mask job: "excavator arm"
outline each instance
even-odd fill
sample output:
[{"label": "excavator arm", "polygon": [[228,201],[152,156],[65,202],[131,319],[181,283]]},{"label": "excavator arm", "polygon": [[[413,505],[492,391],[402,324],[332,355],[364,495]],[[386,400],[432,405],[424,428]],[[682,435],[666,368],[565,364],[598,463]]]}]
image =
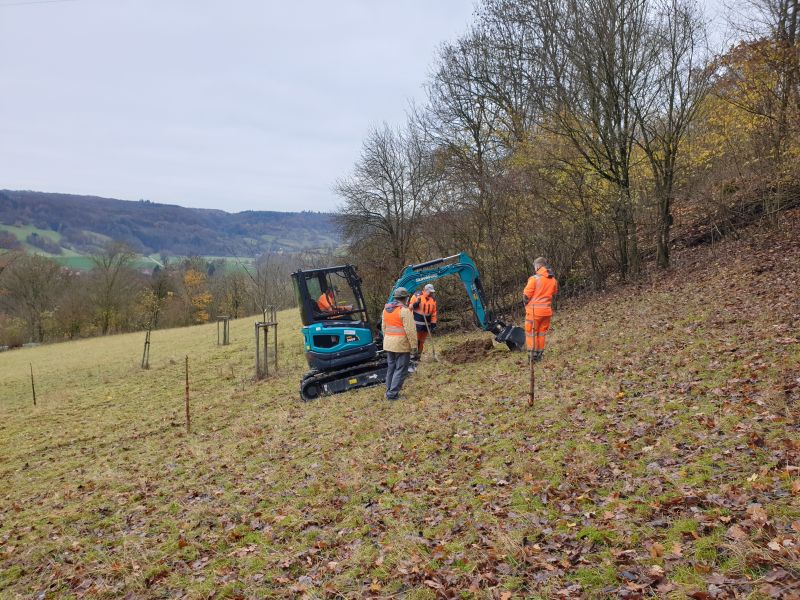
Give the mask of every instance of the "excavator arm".
[{"label": "excavator arm", "polygon": [[500,343],[505,343],[511,351],[524,349],[525,335],[521,328],[506,324],[496,318],[493,312],[487,308],[487,303],[477,267],[467,254],[462,252],[456,255],[436,259],[415,265],[408,265],[395,283],[388,300],[393,299],[394,291],[399,287],[403,287],[412,292],[428,283],[452,275],[457,275],[463,284],[472,306],[477,326],[496,335],[495,340]]}]

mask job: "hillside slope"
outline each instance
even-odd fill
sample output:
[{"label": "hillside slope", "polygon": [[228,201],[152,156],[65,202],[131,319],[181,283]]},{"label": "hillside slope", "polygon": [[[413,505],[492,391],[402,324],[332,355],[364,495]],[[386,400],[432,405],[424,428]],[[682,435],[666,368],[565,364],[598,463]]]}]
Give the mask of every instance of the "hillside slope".
[{"label": "hillside slope", "polygon": [[338,245],[338,234],[330,214],[307,212],[246,211],[232,214],[221,210],[200,209],[142,201],[135,202],[96,197],[23,191],[0,190],[0,229],[17,236],[22,243],[30,245],[26,238],[34,232],[39,239],[31,239],[42,251],[59,254],[59,245],[66,254],[93,252],[107,240],[112,239],[126,242],[136,251],[145,255],[162,253],[172,256],[228,256],[232,253],[244,256],[255,256],[266,251],[314,249]]},{"label": "hillside slope", "polygon": [[[800,211],[787,216],[779,231],[748,230],[740,240],[677,255],[675,270],[650,281],[566,306],[557,314],[545,361],[538,371],[537,405],[528,408],[525,359],[498,347],[459,366],[426,360],[407,386],[406,399],[388,404],[374,388],[304,404],[297,401],[297,384],[304,367],[295,312],[280,313],[280,376],[252,384],[252,324],[248,318],[232,324],[232,346],[217,347],[214,325],[154,332],[150,372],[137,369],[143,335],[126,335],[23,350],[0,356],[0,544],[0,597],[49,597],[418,598],[797,598],[800,593],[800,337]],[[193,433],[183,432],[183,355],[191,359]],[[477,333],[437,339],[440,351],[486,335]],[[29,362],[37,375],[38,405],[30,405]]]}]

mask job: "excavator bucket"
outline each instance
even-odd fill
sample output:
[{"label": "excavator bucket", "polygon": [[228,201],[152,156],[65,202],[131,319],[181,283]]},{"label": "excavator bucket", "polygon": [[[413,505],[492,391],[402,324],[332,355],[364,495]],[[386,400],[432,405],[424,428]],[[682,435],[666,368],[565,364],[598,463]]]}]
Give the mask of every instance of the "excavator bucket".
[{"label": "excavator bucket", "polygon": [[523,328],[512,325],[505,325],[496,335],[495,340],[499,343],[505,343],[510,351],[522,351],[525,347],[525,333]]}]

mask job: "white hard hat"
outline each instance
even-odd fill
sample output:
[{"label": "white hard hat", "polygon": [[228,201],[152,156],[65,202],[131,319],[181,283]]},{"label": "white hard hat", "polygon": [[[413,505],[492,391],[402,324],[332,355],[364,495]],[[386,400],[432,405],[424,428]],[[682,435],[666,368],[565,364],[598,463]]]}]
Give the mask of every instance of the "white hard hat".
[{"label": "white hard hat", "polygon": [[435,289],[433,285],[431,284],[427,284],[426,286],[425,284],[424,291],[426,291],[431,293],[435,293]]}]

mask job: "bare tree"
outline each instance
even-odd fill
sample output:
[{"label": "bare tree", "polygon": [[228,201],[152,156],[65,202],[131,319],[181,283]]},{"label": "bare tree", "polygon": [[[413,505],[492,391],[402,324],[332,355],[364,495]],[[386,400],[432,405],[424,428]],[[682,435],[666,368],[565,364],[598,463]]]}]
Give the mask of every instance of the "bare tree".
[{"label": "bare tree", "polygon": [[451,225],[451,246],[445,251],[466,250],[481,260],[485,286],[491,303],[496,297],[495,283],[503,271],[502,260],[509,220],[518,216],[512,209],[506,175],[513,152],[526,140],[535,113],[530,98],[533,89],[521,50],[526,39],[522,30],[507,26],[505,21],[486,10],[485,20],[459,40],[443,46],[439,53],[436,68],[427,86],[429,104],[424,118],[435,142],[437,166],[441,169],[446,187],[436,208],[438,222],[448,221]]},{"label": "bare tree", "polygon": [[411,122],[404,130],[393,130],[387,125],[372,129],[364,142],[361,155],[351,175],[339,180],[335,186],[335,192],[345,201],[338,211],[337,219],[347,240],[353,244],[367,236],[378,236],[385,243],[392,270],[401,268],[410,257],[420,216],[426,211],[439,192],[439,177],[432,160],[425,131]]},{"label": "bare tree", "polygon": [[655,59],[649,67],[651,71],[649,91],[644,98],[633,97],[633,106],[639,126],[639,135],[635,138],[647,157],[652,173],[655,199],[658,217],[656,241],[658,266],[665,268],[669,266],[669,253],[670,233],[673,220],[672,211],[679,160],[691,125],[695,118],[709,89],[711,70],[707,68],[708,58],[705,27],[701,12],[694,0],[662,0],[657,9],[651,31],[650,41],[655,51]]},{"label": "bare tree", "polygon": [[247,278],[245,273],[240,270],[230,270],[220,269],[214,273],[211,281],[212,293],[215,299],[216,314],[224,314],[236,318],[243,316],[245,309],[245,305],[247,298]]},{"label": "bare tree", "polygon": [[[11,266],[15,263],[14,262],[23,254],[21,252],[14,250],[8,250],[4,249],[0,251],[0,282],[4,272]],[[2,289],[0,286],[0,296],[2,293]]]},{"label": "bare tree", "polygon": [[55,261],[38,255],[23,255],[10,267],[4,271],[4,287],[6,292],[3,302],[11,313],[19,315],[27,324],[29,339],[35,342],[45,341],[45,319],[47,313],[53,311],[60,286],[60,267]]},{"label": "bare tree", "polygon": [[279,308],[289,307],[292,303],[292,293],[290,277],[291,268],[287,256],[273,252],[268,252],[259,256],[256,260],[253,269],[247,268],[251,283],[249,294],[257,310],[264,311],[267,306],[275,306]]},{"label": "bare tree", "polygon": [[551,96],[548,100],[551,116],[556,126],[553,132],[568,137],[587,166],[616,188],[616,198],[611,208],[616,232],[618,261],[622,277],[639,272],[639,258],[635,212],[635,199],[632,192],[633,152],[638,126],[635,114],[635,101],[647,97],[655,54],[648,40],[648,0],[542,0],[535,1],[532,12],[544,34],[543,57],[552,75]]},{"label": "bare tree", "polygon": [[92,315],[91,303],[86,285],[87,274],[73,271],[61,271],[61,282],[58,292],[57,304],[54,316],[61,335],[70,340],[80,336],[87,324],[91,323]]},{"label": "bare tree", "polygon": [[94,264],[92,272],[93,281],[92,290],[92,299],[98,314],[100,330],[103,335],[109,333],[110,329],[124,302],[131,300],[129,293],[132,282],[126,271],[135,255],[126,245],[118,242],[110,242],[101,253],[91,257]]}]

